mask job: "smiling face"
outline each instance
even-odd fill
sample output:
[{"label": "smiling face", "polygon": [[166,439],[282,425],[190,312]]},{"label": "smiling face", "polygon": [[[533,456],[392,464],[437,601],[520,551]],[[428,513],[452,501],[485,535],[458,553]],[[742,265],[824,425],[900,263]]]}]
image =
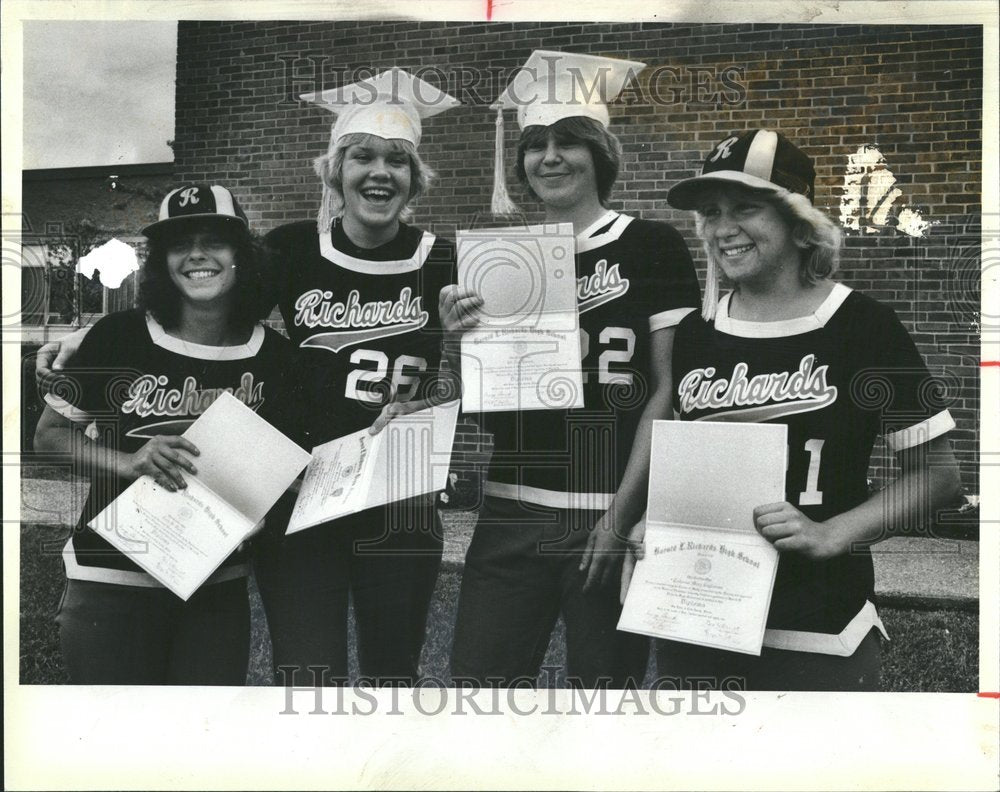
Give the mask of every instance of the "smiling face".
[{"label": "smiling face", "polygon": [[411,157],[398,143],[373,136],[366,136],[365,142],[350,144],[344,152],[340,176],[344,207],[343,212],[345,227],[359,227],[372,231],[394,229],[411,196]]},{"label": "smiling face", "polygon": [[566,209],[583,202],[594,202],[598,200],[597,178],[594,159],[589,146],[581,140],[557,135],[550,131],[546,137],[533,142],[524,149],[523,168],[528,185],[534,194],[548,207]]},{"label": "smiling face", "polygon": [[801,252],[793,237],[793,228],[773,203],[760,193],[736,185],[707,187],[699,198],[697,208],[701,238],[706,244],[710,255],[732,283],[764,286],[790,276],[797,278],[801,260]]},{"label": "smiling face", "polygon": [[202,224],[193,224],[175,233],[165,243],[167,273],[177,288],[182,300],[192,304],[206,305],[214,303],[227,305],[236,282],[236,249],[228,237],[220,229]]}]

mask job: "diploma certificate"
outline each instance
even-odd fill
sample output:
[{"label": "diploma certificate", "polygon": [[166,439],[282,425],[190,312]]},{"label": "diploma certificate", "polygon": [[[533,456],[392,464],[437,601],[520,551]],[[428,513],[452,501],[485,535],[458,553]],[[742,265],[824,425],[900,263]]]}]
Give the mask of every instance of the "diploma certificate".
[{"label": "diploma certificate", "polygon": [[750,654],[760,654],[778,560],[778,551],[754,529],[752,511],[758,505],[784,500],[787,426],[782,425],[708,422],[654,421],[644,558],[637,563],[618,626],[621,630]]},{"label": "diploma certificate", "polygon": [[570,224],[551,225],[458,232],[458,265],[459,285],[476,291],[482,298],[479,326],[462,336],[463,407],[471,412],[577,408],[583,406],[583,385],[574,252],[575,242]]},{"label": "diploma certificate", "polygon": [[371,435],[367,428],[313,448],[313,458],[308,467],[287,530],[290,534],[372,507],[443,490],[446,484],[460,403],[455,401],[395,418],[377,435]]},{"label": "diploma certificate", "polygon": [[88,524],[99,534],[174,593],[186,601],[238,546],[254,528],[255,523],[232,507],[193,477],[187,476],[187,488],[174,492],[164,489],[147,476],[142,476]]},{"label": "diploma certificate", "polygon": [[[223,392],[183,435],[197,446],[201,454],[193,459],[198,474],[183,474],[188,487],[174,493],[164,489],[147,476],[140,477],[88,524],[92,529],[182,599],[187,600],[255,528],[308,462],[311,456],[233,396]],[[260,453],[248,453],[248,449],[260,449]]]}]

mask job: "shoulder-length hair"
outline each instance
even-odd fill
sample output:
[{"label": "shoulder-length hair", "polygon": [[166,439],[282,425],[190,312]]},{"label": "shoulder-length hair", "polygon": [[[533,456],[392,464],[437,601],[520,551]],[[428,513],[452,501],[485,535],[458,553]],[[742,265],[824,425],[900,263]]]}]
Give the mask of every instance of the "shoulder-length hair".
[{"label": "shoulder-length hair", "polygon": [[[772,204],[791,227],[793,239],[800,252],[799,278],[803,285],[813,284],[832,276],[838,269],[842,235],[838,226],[821,210],[816,207],[803,195],[787,191],[750,190],[756,195]],[[715,259],[704,233],[704,217],[696,211],[696,229],[708,259],[708,268],[701,315],[708,321],[714,318],[719,298],[719,280],[722,275],[721,265]]]},{"label": "shoulder-length hair", "polygon": [[[342,171],[347,149],[353,145],[368,145],[382,138],[366,133],[350,133],[341,136],[332,143],[327,153],[315,159],[314,170],[323,183],[323,197],[318,219],[318,226],[321,232],[328,230],[333,220],[343,214],[344,206]],[[435,176],[434,172],[421,158],[415,146],[409,141],[397,139],[388,140],[392,145],[394,153],[404,153],[409,157],[410,167],[410,192],[401,219],[408,219],[411,214],[408,204],[423,194],[429,187]]]},{"label": "shoulder-length hair", "polygon": [[599,202],[606,208],[609,204],[611,192],[617,179],[621,164],[622,148],[617,138],[596,120],[585,117],[567,117],[559,120],[549,126],[533,125],[522,130],[517,150],[516,174],[519,181],[533,198],[538,200],[538,196],[531,189],[524,167],[525,154],[528,149],[545,145],[551,134],[557,143],[581,143],[587,146],[594,161]]},{"label": "shoulder-length hair", "polygon": [[177,230],[165,230],[149,239],[146,260],[140,273],[137,302],[140,308],[150,313],[166,329],[175,328],[180,322],[181,294],[168,273],[167,252],[170,242],[179,234],[208,228],[221,235],[234,248],[236,281],[229,323],[231,327],[243,329],[248,328],[269,315],[275,301],[272,295],[265,274],[263,255],[259,245],[250,232],[241,230],[229,223],[216,222],[209,219],[196,223],[182,223]]}]

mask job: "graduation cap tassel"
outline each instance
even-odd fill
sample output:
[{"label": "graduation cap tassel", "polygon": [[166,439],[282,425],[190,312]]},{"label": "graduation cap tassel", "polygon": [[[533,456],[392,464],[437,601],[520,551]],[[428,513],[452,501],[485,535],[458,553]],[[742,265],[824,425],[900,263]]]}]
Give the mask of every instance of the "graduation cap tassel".
[{"label": "graduation cap tassel", "polygon": [[325,171],[335,151],[339,131],[336,123],[331,128],[329,143],[326,157],[318,158],[315,163],[315,169],[323,184],[319,211],[317,217],[317,228],[319,234],[327,234],[335,218],[335,212],[334,208],[335,200],[334,193],[328,185]]},{"label": "graduation cap tassel", "polygon": [[328,232],[334,220],[334,211],[333,207],[334,201],[334,197],[330,188],[324,184],[322,191],[321,203],[317,219],[317,225],[318,233],[323,234]]},{"label": "graduation cap tassel", "polygon": [[498,105],[497,109],[494,168],[494,183],[491,204],[491,210],[493,214],[503,215],[515,213],[516,205],[511,201],[506,184],[504,158],[504,134],[503,107]]}]

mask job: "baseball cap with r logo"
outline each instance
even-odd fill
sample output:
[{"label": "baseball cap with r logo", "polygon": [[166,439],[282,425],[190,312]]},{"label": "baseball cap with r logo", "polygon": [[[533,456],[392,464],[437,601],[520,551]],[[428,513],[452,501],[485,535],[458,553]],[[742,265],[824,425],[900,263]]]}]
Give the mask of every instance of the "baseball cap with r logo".
[{"label": "baseball cap with r logo", "polygon": [[157,222],[143,228],[143,234],[149,237],[173,230],[182,223],[195,219],[215,218],[227,224],[234,224],[244,231],[248,231],[248,222],[246,216],[235,197],[228,189],[219,185],[195,184],[187,184],[172,190],[161,203]]},{"label": "baseball cap with r logo", "polygon": [[780,133],[771,130],[759,129],[728,136],[714,147],[704,161],[700,176],[681,181],[669,190],[667,200],[672,207],[680,209],[695,209],[698,195],[704,187],[712,183],[736,183],[751,188],[776,192],[784,190],[803,195],[812,201],[815,181],[815,171],[811,159]]}]

